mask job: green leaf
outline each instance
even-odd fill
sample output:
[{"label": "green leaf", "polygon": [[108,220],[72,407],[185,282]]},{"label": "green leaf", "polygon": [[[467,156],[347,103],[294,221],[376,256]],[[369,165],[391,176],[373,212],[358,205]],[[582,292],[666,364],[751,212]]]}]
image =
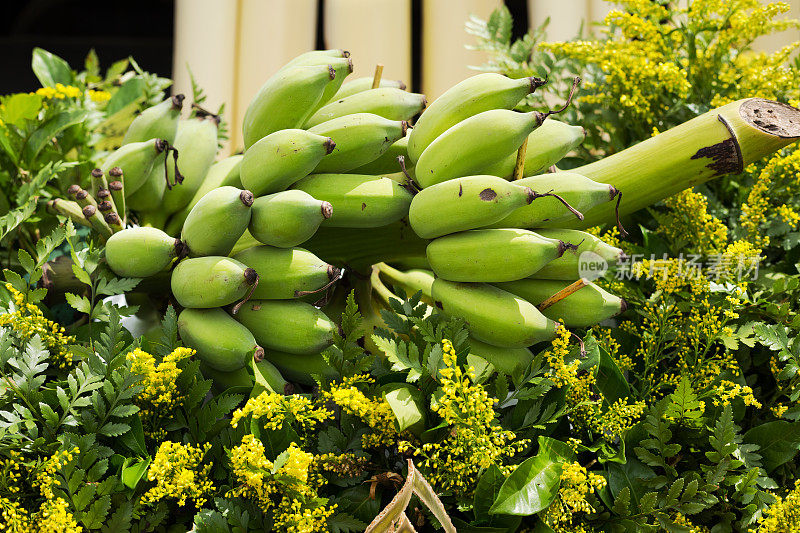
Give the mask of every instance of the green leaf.
[{"label": "green leaf", "polygon": [[27,203],[11,211],[2,217],[0,217],[0,240],[1,240],[20,225],[32,216],[36,209],[37,205],[36,198],[31,198]]},{"label": "green leaf", "polygon": [[64,130],[76,124],[82,123],[86,118],[88,114],[85,110],[72,110],[68,111],[60,112],[45,122],[36,130],[31,134],[23,148],[23,154],[26,160],[33,161],[39,153],[47,144],[52,142],[52,139]]},{"label": "green leaf", "polygon": [[553,462],[572,462],[576,460],[576,455],[572,448],[564,442],[548,437],[538,436],[539,454],[546,454]]},{"label": "green leaf", "polygon": [[26,127],[26,121],[32,121],[36,119],[42,107],[42,96],[34,93],[17,93],[2,99],[4,107],[0,113],[3,121],[23,129]]},{"label": "green leaf", "polygon": [[142,423],[138,415],[133,415],[126,420],[128,423],[131,429],[120,438],[120,442],[131,451],[143,457],[147,456],[148,454],[145,443]]},{"label": "green leaf", "polygon": [[760,447],[759,452],[762,456],[765,469],[770,472],[779,466],[792,460],[797,453],[800,445],[800,422],[789,422],[781,420],[766,423],[752,428],[745,433],[743,437],[744,442],[756,444]]},{"label": "green leaf", "polygon": [[407,384],[391,384],[385,387],[384,397],[392,410],[397,420],[398,427],[401,432],[415,425],[422,425],[424,429],[425,413],[421,392],[412,386]]},{"label": "green leaf", "polygon": [[139,482],[146,472],[151,462],[151,458],[149,457],[143,459],[136,459],[126,458],[121,473],[121,478],[124,485],[131,489],[135,489]]},{"label": "green leaf", "polygon": [[626,398],[630,396],[630,389],[626,380],[615,362],[605,349],[598,347],[599,353],[598,364],[596,368],[596,384],[598,389],[609,404],[614,404],[617,400]]},{"label": "green leaf", "polygon": [[87,314],[91,312],[91,305],[89,301],[86,297],[79,296],[72,293],[66,293],[65,296],[68,304],[76,310],[82,313],[86,313]]},{"label": "green leaf", "polygon": [[526,516],[537,513],[549,506],[557,495],[559,486],[562,469],[561,463],[553,462],[549,455],[539,454],[527,459],[516,468],[504,482],[496,499],[488,513],[493,514],[502,514],[522,516]]},{"label": "green leaf", "polygon": [[493,464],[485,471],[478,481],[473,500],[473,509],[476,520],[487,521],[490,519],[489,512],[492,505],[498,496],[501,487],[505,481],[505,477],[497,466]]},{"label": "green leaf", "polygon": [[352,533],[364,531],[367,526],[367,524],[346,513],[337,513],[328,519],[327,524],[328,530],[332,533]]},{"label": "green leaf", "polygon": [[666,411],[667,416],[678,421],[682,420],[697,421],[703,416],[703,410],[699,401],[692,387],[690,380],[683,376],[675,390],[670,396],[670,401]]},{"label": "green leaf", "polygon": [[619,493],[616,498],[613,505],[612,510],[614,513],[620,516],[630,516],[630,503],[631,493],[629,487],[624,487]]},{"label": "green leaf", "polygon": [[47,51],[37,47],[33,49],[32,60],[32,70],[42,85],[45,86],[53,87],[58,83],[65,85],[70,85],[73,81],[73,74],[67,62],[61,58]]}]

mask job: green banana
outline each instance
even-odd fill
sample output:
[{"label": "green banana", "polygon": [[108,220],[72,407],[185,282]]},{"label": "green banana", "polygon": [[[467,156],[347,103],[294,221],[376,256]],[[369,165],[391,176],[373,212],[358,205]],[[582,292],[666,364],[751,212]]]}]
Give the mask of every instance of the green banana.
[{"label": "green banana", "polygon": [[389,149],[391,145],[405,135],[407,127],[406,121],[394,121],[369,113],[355,113],[324,122],[308,129],[312,133],[332,138],[335,146],[332,152],[321,160],[314,171],[318,173],[346,172],[373,161]]},{"label": "green banana", "polygon": [[[409,155],[412,162],[417,162],[421,155],[434,140],[454,125],[470,117],[486,111],[500,109],[512,109],[524,98],[544,83],[540,80],[532,77],[528,78],[512,79],[497,73],[483,73],[468,78],[450,88],[430,104],[417,121],[409,140]],[[509,150],[503,150],[500,157],[507,154]]]},{"label": "green banana", "polygon": [[309,194],[316,199],[329,202],[333,208],[332,216],[322,223],[327,226],[357,228],[369,228],[385,226],[401,219],[407,215],[412,199],[412,194],[399,183],[388,178],[376,176],[348,174],[314,174],[297,182],[294,187]]},{"label": "green banana", "polygon": [[340,269],[326,263],[310,252],[301,248],[279,248],[263,245],[246,249],[234,255],[233,259],[246,265],[259,273],[259,282],[251,297],[259,299],[292,299],[310,292],[319,291],[338,279],[341,273]]},{"label": "green banana", "polygon": [[[628,308],[625,300],[609,293],[600,287],[592,283],[588,284],[555,303],[541,310],[546,317],[559,321],[568,327],[589,327],[623,312]],[[520,297],[537,306],[569,285],[573,282],[560,280],[522,279],[514,281],[494,284],[498,287]]]},{"label": "green banana", "polygon": [[231,186],[243,189],[240,178],[240,166],[244,155],[233,155],[214,163],[209,170],[204,179],[202,184],[186,207],[171,216],[165,230],[172,233],[179,233],[187,217],[191,210],[203,196],[215,188],[226,186]]},{"label": "green banana", "polygon": [[124,174],[125,195],[130,196],[145,184],[156,160],[164,152],[169,148],[169,143],[163,139],[152,139],[145,141],[126,144],[116,150],[107,157],[100,168],[103,173],[110,173],[111,169],[119,167]]},{"label": "green banana", "polygon": [[226,306],[244,298],[258,283],[259,277],[254,269],[232,258],[217,256],[210,256],[187,259],[180,262],[172,272],[171,281],[171,287],[174,297],[181,306],[188,308],[209,308]]},{"label": "green banana", "polygon": [[[492,109],[467,118],[448,129],[429,144],[418,158],[415,166],[416,180],[424,188],[450,179],[482,173],[482,170],[510,152],[519,148],[530,133],[542,124],[547,115],[536,111],[523,113],[502,109]],[[409,155],[411,155],[413,136],[409,141]],[[412,131],[412,136],[419,127],[419,123]]]},{"label": "green banana", "polygon": [[422,292],[422,300],[428,304],[433,305],[432,292],[432,286],[435,278],[433,273],[429,270],[419,269],[411,269],[404,271],[396,269],[391,266],[384,263],[380,263],[376,265],[378,270],[396,286],[402,289],[406,298],[410,297],[418,292]]},{"label": "green banana", "polygon": [[[533,275],[535,279],[575,280],[585,277],[594,278],[604,273],[604,267],[612,267],[627,258],[626,254],[620,249],[607,244],[593,235],[579,230],[546,228],[538,230],[539,234],[547,238],[564,240],[578,246],[565,253],[559,258],[552,261]],[[584,265],[579,264],[582,260]]]},{"label": "green banana", "polygon": [[[552,119],[546,119],[541,126],[529,134],[522,175],[531,176],[544,172],[581,144],[585,137],[585,129],[580,126],[574,126]],[[517,152],[513,151],[503,159],[483,169],[482,173],[508,178],[512,177],[516,164]]]},{"label": "green banana", "polygon": [[114,167],[109,170],[109,177],[114,181],[110,181],[109,186],[109,190],[112,197],[118,213],[122,219],[123,223],[127,220],[127,210],[125,198],[125,193],[123,179],[124,179],[122,170],[118,167]]},{"label": "green banana", "polygon": [[[408,138],[408,134],[392,144],[387,150],[376,159],[366,164],[351,170],[349,173],[358,174],[366,174],[377,175],[395,173],[398,177],[397,181],[402,181],[406,179],[405,175],[401,171],[401,167],[397,157],[402,156],[407,163],[407,152]],[[413,174],[413,167],[407,167],[406,171]]]},{"label": "green banana", "polygon": [[204,377],[213,381],[214,392],[221,393],[231,389],[237,389],[237,391],[255,396],[264,390],[285,394],[287,390],[287,384],[291,388],[287,381],[282,377],[279,370],[269,361],[263,359],[251,365],[247,364],[240,369],[229,372],[218,371],[201,361],[200,370]]},{"label": "green banana", "polygon": [[482,342],[470,336],[469,342],[470,348],[470,354],[476,355],[492,365],[497,371],[507,375],[518,374],[524,372],[535,356],[527,347],[511,348],[503,348]]},{"label": "green banana", "polygon": [[105,239],[112,237],[113,231],[105,220],[102,214],[95,205],[86,205],[82,210],[83,215],[89,222],[92,228],[97,232]]},{"label": "green banana", "polygon": [[322,222],[331,217],[333,209],[329,202],[317,200],[307,193],[300,190],[287,190],[259,198],[253,204],[249,230],[253,237],[264,244],[283,248],[298,246],[313,236]]},{"label": "green banana", "polygon": [[472,282],[487,282],[510,281],[531,276],[550,262],[561,256],[570,245],[561,240],[548,238],[527,230],[513,229],[479,229],[448,235],[434,240],[427,246],[426,255],[432,269],[437,276],[451,281]]},{"label": "green banana", "polygon": [[347,97],[334,100],[323,106],[307,120],[304,127],[309,128],[330,120],[351,114],[364,112],[374,114],[390,120],[409,120],[421,112],[425,108],[426,100],[424,94],[411,93],[395,88],[376,88],[357,93]]},{"label": "green banana", "polygon": [[282,352],[274,350],[265,350],[264,355],[265,359],[274,364],[285,378],[292,382],[312,386],[316,383],[312,376],[316,375],[329,379],[334,379],[337,375],[336,371],[327,363],[321,353],[301,355]]},{"label": "green banana", "polygon": [[83,215],[81,207],[75,201],[64,200],[60,198],[55,198],[47,203],[47,210],[50,214],[63,216],[71,219],[75,223],[87,227],[92,227],[89,222]]},{"label": "green banana", "polygon": [[187,217],[182,231],[181,238],[188,247],[192,256],[227,255],[247,228],[251,218],[251,207],[254,202],[254,195],[249,191],[230,186],[223,186],[207,193],[195,206]]},{"label": "green banana", "polygon": [[322,311],[308,303],[295,300],[250,300],[237,312],[236,319],[250,330],[260,345],[268,349],[298,354],[312,354],[321,352],[332,344],[337,327]]},{"label": "green banana", "polygon": [[162,138],[172,143],[175,138],[179,118],[185,96],[181,94],[177,94],[145,110],[132,121],[123,138],[122,144],[145,141],[156,138]]},{"label": "green banana", "polygon": [[297,66],[303,66],[320,64],[319,61],[329,61],[333,58],[349,58],[350,54],[348,51],[340,49],[326,49],[322,50],[311,50],[298,55],[286,63],[281,69],[281,70]]},{"label": "green banana", "polygon": [[306,116],[306,119],[330,101],[338,91],[346,79],[353,71],[353,62],[349,57],[349,53],[345,53],[344,55],[312,54],[298,56],[290,62],[290,66],[329,66],[333,68],[335,76],[330,83],[325,86],[321,97],[317,103],[309,110],[310,114]]},{"label": "green banana", "polygon": [[248,329],[235,320],[223,310],[219,308],[207,309],[187,309],[182,311],[178,317],[178,331],[182,341],[186,346],[195,350],[199,359],[214,370],[225,372],[231,372],[244,368],[251,356],[255,361],[263,358],[264,350],[258,346],[253,336]]},{"label": "green banana", "polygon": [[[597,205],[610,201],[619,194],[617,189],[610,185],[595,182],[579,174],[570,172],[557,172],[520,179],[512,182],[520,186],[526,186],[539,195],[531,204],[517,208],[502,219],[493,224],[492,227],[517,228],[529,228],[552,227],[575,217],[574,212],[567,208],[562,201],[567,203],[572,209],[582,213]],[[547,193],[552,193],[558,196],[540,196]]]},{"label": "green banana", "polygon": [[508,292],[488,284],[474,283],[458,283],[436,278],[432,287],[435,304],[446,316],[459,317],[466,321],[471,334],[475,339],[498,347],[521,348],[554,338],[558,324],[547,318],[530,303]]},{"label": "green banana", "polygon": [[424,253],[420,254],[410,255],[403,258],[391,261],[391,266],[397,269],[404,270],[418,269],[425,270],[430,270],[430,266]]},{"label": "green banana", "polygon": [[218,147],[217,140],[219,123],[217,117],[197,117],[179,122],[174,147],[177,151],[177,166],[182,179],[175,175],[174,166],[170,165],[167,170],[168,183],[178,185],[168,187],[164,194],[161,209],[166,216],[179,211],[189,204],[196,193],[200,188],[208,172],[214,161]]},{"label": "green banana", "polygon": [[105,252],[106,261],[113,272],[121,277],[129,277],[142,278],[154,275],[166,269],[176,258],[185,254],[185,247],[181,241],[170,236],[159,229],[148,227],[135,227],[122,230],[111,236],[106,243]]},{"label": "green banana", "polygon": [[137,189],[134,193],[128,195],[126,201],[126,205],[128,209],[139,212],[141,219],[141,213],[147,211],[161,211],[161,204],[166,188],[166,171],[164,165],[166,154],[161,154],[156,160],[143,185]]},{"label": "green banana", "polygon": [[496,176],[478,175],[449,180],[424,189],[414,196],[409,209],[409,221],[413,230],[422,238],[433,238],[452,233],[491,225],[534,201],[535,195],[531,189],[516,182],[512,183]]},{"label": "green banana", "polygon": [[[349,81],[345,81],[331,100],[339,100],[358,93],[372,89],[374,78],[373,76],[367,76],[353,79]],[[397,88],[402,90],[406,90],[406,84],[399,80],[392,80],[381,78],[379,85],[380,88]]]},{"label": "green banana", "polygon": [[324,157],[334,151],[335,143],[331,138],[299,129],[284,129],[270,134],[256,142],[245,152],[240,170],[242,184],[257,196],[283,191],[299,180],[312,172]]},{"label": "green banana", "polygon": [[283,129],[300,127],[314,111],[326,88],[336,76],[336,72],[331,65],[326,64],[314,66],[299,66],[282,69],[265,82],[248,106],[243,119],[243,140],[246,149],[262,138],[272,133]]}]

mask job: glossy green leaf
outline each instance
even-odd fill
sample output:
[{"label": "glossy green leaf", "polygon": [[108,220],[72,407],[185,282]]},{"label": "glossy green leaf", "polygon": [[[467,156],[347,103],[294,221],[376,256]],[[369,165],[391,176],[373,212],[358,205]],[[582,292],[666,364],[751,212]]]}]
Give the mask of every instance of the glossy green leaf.
[{"label": "glossy green leaf", "polygon": [[765,469],[770,472],[779,466],[792,460],[800,448],[800,422],[789,422],[780,420],[759,425],[746,432],[743,437],[744,442],[756,444],[761,448],[757,452],[762,455]]},{"label": "glossy green leaf", "polygon": [[132,459],[126,458],[125,462],[122,469],[121,478],[124,485],[131,489],[135,489],[139,482],[146,472],[150,464],[151,460],[148,456],[146,459]]},{"label": "glossy green leaf", "polygon": [[476,520],[484,521],[490,519],[489,510],[499,494],[500,488],[505,480],[505,476],[495,464],[488,468],[480,478],[477,484],[473,500],[473,509]]},{"label": "glossy green leaf", "polygon": [[557,495],[562,469],[561,463],[552,461],[549,454],[540,454],[529,458],[519,465],[510,475],[503,484],[497,497],[489,512],[491,514],[504,514],[522,516],[532,515],[548,507]]},{"label": "glossy green leaf", "polygon": [[60,57],[38,47],[33,49],[32,60],[32,70],[42,85],[45,86],[53,87],[58,83],[65,85],[70,85],[73,81],[73,73],[68,63]]}]

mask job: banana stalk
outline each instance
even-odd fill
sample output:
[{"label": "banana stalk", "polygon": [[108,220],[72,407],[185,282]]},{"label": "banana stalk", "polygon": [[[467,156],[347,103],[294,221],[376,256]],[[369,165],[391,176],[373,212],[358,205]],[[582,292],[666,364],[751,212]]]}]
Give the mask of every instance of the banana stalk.
[{"label": "banana stalk", "polygon": [[[749,98],[736,101],[708,112],[640,143],[596,162],[572,170],[597,182],[611,184],[623,193],[624,198],[620,206],[620,215],[632,213],[688,188],[693,187],[720,176],[739,173],[750,164],[763,158],[800,139],[800,110],[786,104],[759,98]],[[588,210],[583,221],[572,221],[565,223],[564,227],[585,228],[615,220],[614,205],[610,203]]]}]

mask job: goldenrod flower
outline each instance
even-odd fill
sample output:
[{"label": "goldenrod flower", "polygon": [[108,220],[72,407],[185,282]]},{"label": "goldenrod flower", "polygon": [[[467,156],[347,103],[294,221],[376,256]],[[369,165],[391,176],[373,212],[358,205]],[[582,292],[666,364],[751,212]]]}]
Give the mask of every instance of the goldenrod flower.
[{"label": "goldenrod flower", "polygon": [[214,490],[214,485],[208,478],[211,468],[211,464],[201,465],[205,454],[212,446],[207,443],[201,446],[165,441],[160,445],[155,457],[148,468],[147,477],[148,481],[155,481],[156,485],[144,494],[141,501],[146,504],[153,503],[166,499],[177,500],[178,506],[184,506],[187,500],[193,500],[196,506],[201,507],[206,503],[206,495]]}]

